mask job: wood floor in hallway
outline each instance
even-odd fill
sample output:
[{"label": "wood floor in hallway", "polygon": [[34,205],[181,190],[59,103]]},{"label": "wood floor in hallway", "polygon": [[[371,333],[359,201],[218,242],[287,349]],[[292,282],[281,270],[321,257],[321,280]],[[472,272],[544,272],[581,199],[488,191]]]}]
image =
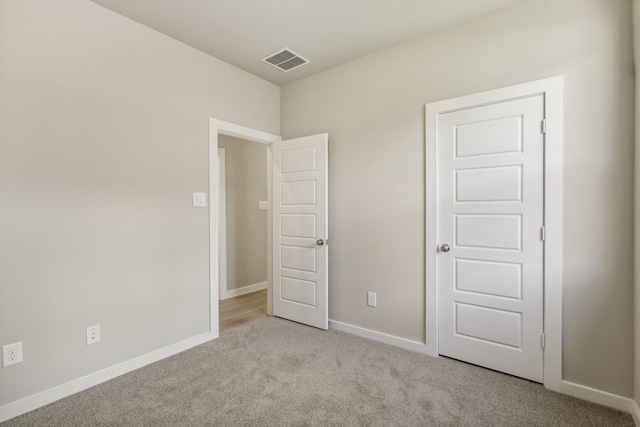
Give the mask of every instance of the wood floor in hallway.
[{"label": "wood floor in hallway", "polygon": [[267,289],[262,290],[219,301],[219,309],[220,335],[234,330],[247,328],[268,317],[267,312]]}]

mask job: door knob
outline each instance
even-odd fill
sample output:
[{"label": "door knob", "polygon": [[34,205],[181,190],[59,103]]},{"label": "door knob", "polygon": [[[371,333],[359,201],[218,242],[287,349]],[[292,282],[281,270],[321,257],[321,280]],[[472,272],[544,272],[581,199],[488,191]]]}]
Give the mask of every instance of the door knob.
[{"label": "door knob", "polygon": [[440,247],[440,251],[445,253],[450,251],[450,246],[447,244],[442,244]]},{"label": "door knob", "polygon": [[318,239],[316,242],[317,245],[320,246],[324,245],[324,243],[325,243],[323,239]]}]

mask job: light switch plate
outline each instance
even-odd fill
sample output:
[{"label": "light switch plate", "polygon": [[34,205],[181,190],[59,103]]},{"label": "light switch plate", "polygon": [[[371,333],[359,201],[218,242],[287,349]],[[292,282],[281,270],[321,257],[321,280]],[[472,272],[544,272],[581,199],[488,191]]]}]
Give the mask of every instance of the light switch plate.
[{"label": "light switch plate", "polygon": [[376,299],[376,293],[372,292],[367,292],[367,305],[372,307],[376,307],[377,302]]},{"label": "light switch plate", "polygon": [[261,210],[267,210],[269,208],[269,204],[268,201],[259,201],[259,206],[257,207]]},{"label": "light switch plate", "polygon": [[206,199],[206,193],[193,193],[193,207],[205,207],[207,206]]}]

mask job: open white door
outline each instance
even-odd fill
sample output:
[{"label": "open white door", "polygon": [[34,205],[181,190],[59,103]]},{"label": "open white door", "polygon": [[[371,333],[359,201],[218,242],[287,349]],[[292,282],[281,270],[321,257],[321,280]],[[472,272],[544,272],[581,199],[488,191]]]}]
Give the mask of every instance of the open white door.
[{"label": "open white door", "polygon": [[328,228],[328,134],[322,134],[272,143],[273,172],[273,315],[326,330],[328,326],[328,250],[327,246]]}]

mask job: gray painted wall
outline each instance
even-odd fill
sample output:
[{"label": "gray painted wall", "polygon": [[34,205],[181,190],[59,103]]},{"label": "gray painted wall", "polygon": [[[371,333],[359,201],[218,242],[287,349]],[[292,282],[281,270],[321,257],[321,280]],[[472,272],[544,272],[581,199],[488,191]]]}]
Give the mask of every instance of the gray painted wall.
[{"label": "gray painted wall", "polygon": [[[282,137],[289,138],[323,132],[330,133],[330,228],[331,240],[329,287],[331,319],[413,340],[425,341],[424,210],[424,104],[431,102],[558,75],[565,76],[564,211],[563,363],[565,380],[630,397],[633,389],[633,236],[633,145],[633,88],[631,0],[538,0],[518,4],[396,46],[282,87]],[[366,291],[377,291],[377,309],[366,306]]]},{"label": "gray painted wall", "polygon": [[[191,207],[191,192],[209,192],[209,117],[213,117],[279,135],[279,88],[85,0],[1,0],[0,9],[0,344],[24,342],[24,363],[0,370],[0,406],[209,331],[209,209]],[[85,328],[95,324],[102,325],[102,342],[88,347],[85,342]]]},{"label": "gray painted wall", "polygon": [[227,289],[232,290],[267,281],[267,210],[258,210],[258,201],[267,199],[267,145],[221,135],[219,135],[218,147],[226,149],[226,181],[227,263]]}]

